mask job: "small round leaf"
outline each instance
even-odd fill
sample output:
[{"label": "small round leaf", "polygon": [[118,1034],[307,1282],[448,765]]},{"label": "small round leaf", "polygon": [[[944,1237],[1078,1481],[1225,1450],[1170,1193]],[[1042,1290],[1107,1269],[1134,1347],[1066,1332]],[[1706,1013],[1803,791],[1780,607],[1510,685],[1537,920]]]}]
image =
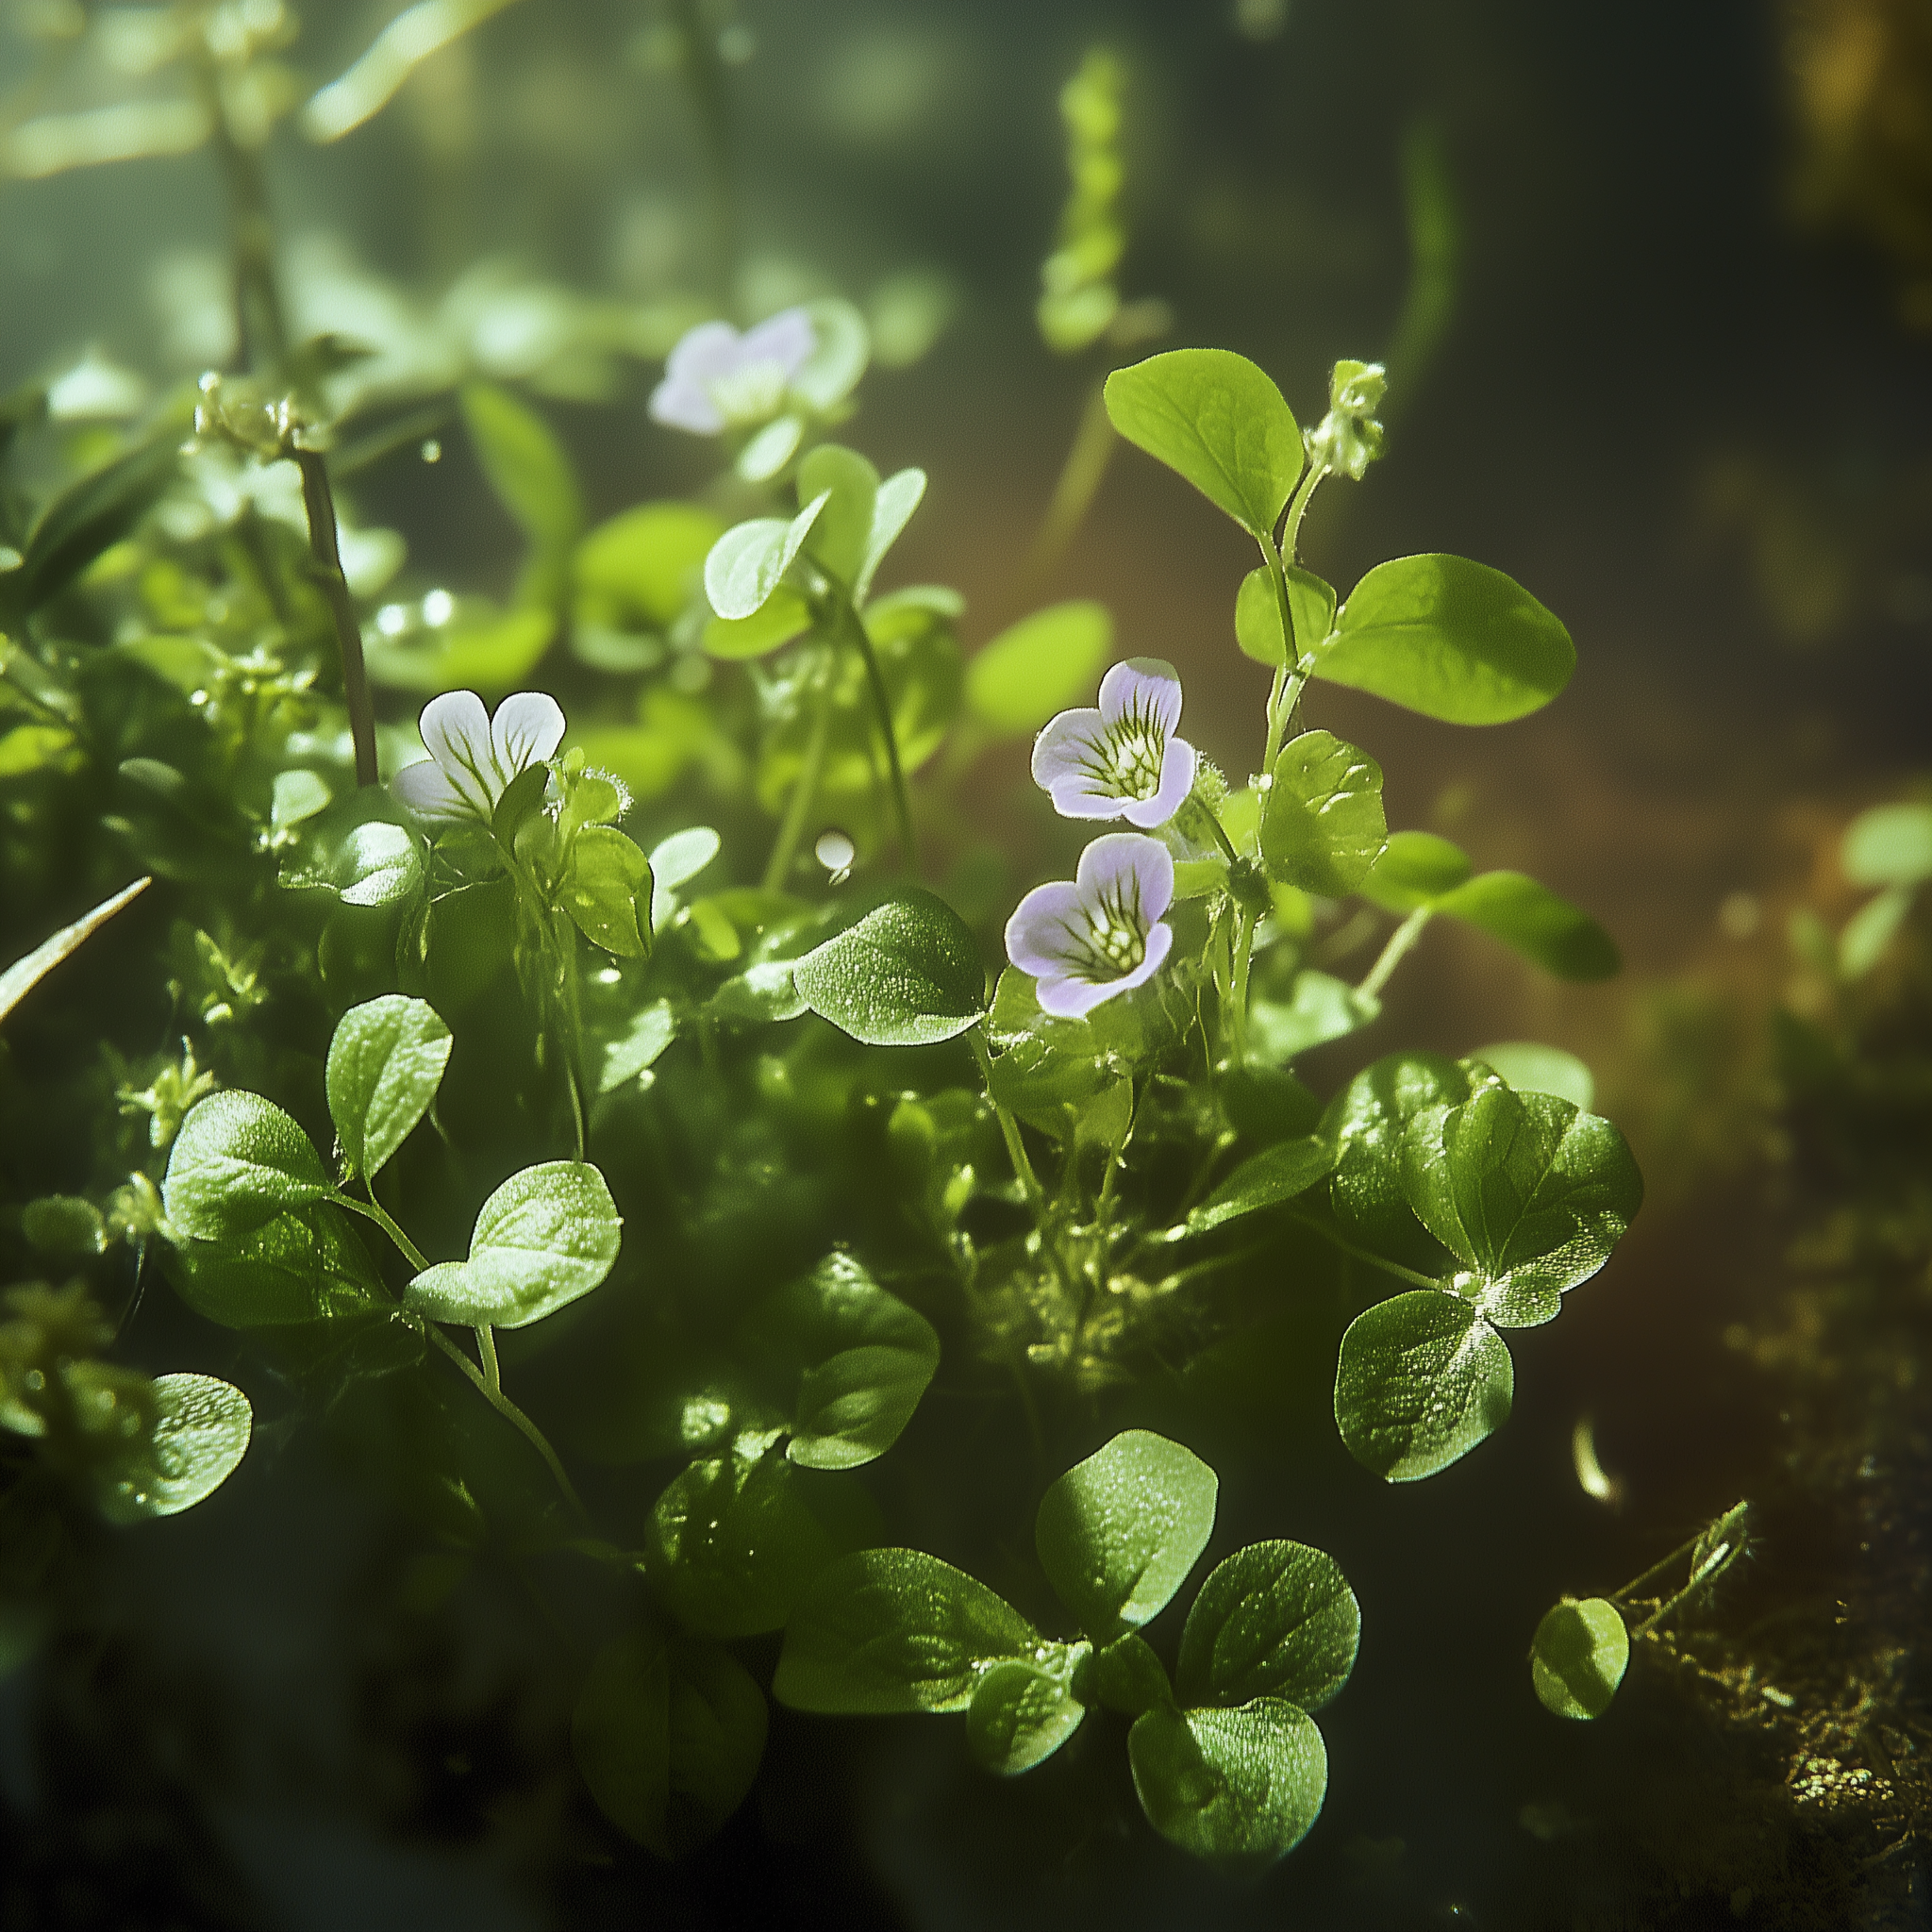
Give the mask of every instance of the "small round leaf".
[{"label": "small round leaf", "polygon": [[1176,1676],[1176,1695],[1186,1704],[1233,1707],[1264,1696],[1284,1698],[1307,1711],[1319,1708],[1340,1691],[1353,1669],[1359,1639],[1360,1608],[1338,1565],[1325,1554],[1296,1542],[1278,1541],[1246,1546],[1214,1568],[1194,1600],[1184,1629]]},{"label": "small round leaf", "polygon": [[252,1436],[252,1407],[244,1392],[218,1377],[185,1373],[159,1376],[152,1385],[158,1411],[150,1438],[105,1480],[100,1506],[110,1521],[125,1523],[177,1514],[199,1504],[219,1488],[243,1458]]},{"label": "small round leaf", "polygon": [[454,1043],[450,1029],[425,1001],[391,993],[351,1008],[338,1024],[329,1048],[325,1077],[327,1100],[349,1172],[368,1177],[379,1172],[428,1109],[440,1084]]},{"label": "small round leaf", "polygon": [[1138,1794],[1150,1823],[1168,1839],[1197,1857],[1241,1869],[1263,1868],[1294,1848],[1314,1824],[1325,1795],[1327,1764],[1324,1744],[1314,1722],[1291,1703],[1264,1696],[1236,1709],[1154,1707],[1136,1720],[1128,1737],[1131,1770]]},{"label": "small round leaf", "polygon": [[1542,1617],[1532,1642],[1531,1662],[1533,1684],[1541,1703],[1556,1715],[1576,1720],[1595,1719],[1607,1710],[1627,1670],[1630,1646],[1628,1629],[1617,1606],[1603,1597],[1558,1604]]},{"label": "small round leaf", "polygon": [[333,1191],[321,1157],[291,1116],[260,1095],[239,1090],[208,1095],[189,1112],[174,1143],[162,1190],[165,1211],[174,1228],[183,1235],[208,1240],[255,1227],[282,1209],[325,1197]]},{"label": "small round leaf", "polygon": [[977,1023],[985,1010],[984,971],[973,932],[943,899],[914,887],[886,900],[795,962],[792,984],[809,1008],[864,1044],[878,1045],[927,1044],[954,1038]]}]

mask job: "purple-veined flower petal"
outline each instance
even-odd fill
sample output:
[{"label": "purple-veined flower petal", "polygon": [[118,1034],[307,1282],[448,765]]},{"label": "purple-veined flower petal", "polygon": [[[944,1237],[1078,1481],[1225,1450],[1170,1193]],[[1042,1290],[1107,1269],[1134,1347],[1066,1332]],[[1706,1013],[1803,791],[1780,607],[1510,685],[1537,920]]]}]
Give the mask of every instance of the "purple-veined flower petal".
[{"label": "purple-veined flower petal", "polygon": [[419,731],[427,751],[459,794],[469,801],[473,809],[487,819],[508,778],[499,775],[491,736],[489,715],[479,696],[472,691],[446,692],[431,700],[420,715]]},{"label": "purple-veined flower petal", "polygon": [[1059,974],[1087,958],[1084,943],[1075,937],[1086,931],[1087,920],[1078,889],[1073,882],[1056,881],[1035,888],[1024,896],[1007,924],[1005,938],[1009,959],[1019,970],[1042,979]]},{"label": "purple-veined flower petal", "polygon": [[491,724],[491,737],[498,762],[509,778],[554,754],[567,728],[564,715],[554,698],[543,692],[525,691],[505,698],[496,710]]},{"label": "purple-veined flower petal", "polygon": [[1174,815],[1192,790],[1198,758],[1192,746],[1178,738],[1169,738],[1164,755],[1159,788],[1152,797],[1127,803],[1121,813],[1130,824],[1149,829],[1164,824]]},{"label": "purple-veined flower petal", "polygon": [[477,815],[475,807],[465,793],[459,791],[435,759],[425,759],[402,768],[390,781],[391,792],[414,817],[434,824],[468,822]]},{"label": "purple-veined flower petal", "polygon": [[1076,872],[1076,886],[1084,906],[1116,905],[1144,929],[1163,917],[1173,901],[1174,875],[1173,856],[1161,841],[1139,833],[1110,833],[1091,841],[1083,851]]},{"label": "purple-veined flower petal", "polygon": [[1040,977],[1035,994],[1041,1010],[1055,1017],[1081,1018],[1104,1001],[1145,984],[1166,960],[1173,945],[1173,928],[1164,922],[1157,923],[1146,935],[1144,956],[1141,963],[1127,974],[1111,980],[1092,980],[1071,977]]},{"label": "purple-veined flower petal", "polygon": [[1096,745],[1104,727],[1100,711],[1091,707],[1062,710],[1037,735],[1031,758],[1031,774],[1036,783],[1051,791],[1057,784],[1069,779],[1085,780],[1091,774],[1096,755]]},{"label": "purple-veined flower petal", "polygon": [[1139,717],[1156,724],[1163,738],[1170,737],[1178,727],[1182,708],[1182,686],[1172,663],[1152,658],[1134,658],[1113,665],[1102,679],[1098,700],[1099,712],[1108,725]]}]

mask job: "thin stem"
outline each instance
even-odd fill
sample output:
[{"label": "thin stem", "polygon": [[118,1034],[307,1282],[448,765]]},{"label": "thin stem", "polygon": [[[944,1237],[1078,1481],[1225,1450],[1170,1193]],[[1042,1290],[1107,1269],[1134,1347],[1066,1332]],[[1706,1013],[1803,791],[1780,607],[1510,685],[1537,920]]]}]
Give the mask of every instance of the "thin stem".
[{"label": "thin stem", "polygon": [[841,591],[836,591],[840,622],[859,652],[863,663],[879,729],[887,751],[903,863],[908,873],[916,873],[917,865],[909,794],[898,747],[890,699],[874,648],[863,623]]},{"label": "thin stem", "polygon": [[332,1197],[336,1204],[379,1224],[418,1274],[431,1266],[422,1252],[376,1199],[371,1187],[367,1204],[345,1192],[339,1192]]},{"label": "thin stem", "polygon": [[485,1323],[475,1327],[479,1357],[487,1385],[491,1391],[501,1393],[501,1374],[493,1334],[493,1326]]},{"label": "thin stem", "polygon": [[335,509],[325,458],[321,451],[298,448],[290,452],[300,470],[309,532],[312,567],[332,612],[341,661],[344,695],[350,718],[358,787],[373,787],[378,783],[374,706],[358,621],[341,560]]},{"label": "thin stem", "polygon": [[1400,961],[1414,945],[1432,916],[1433,908],[1424,906],[1414,909],[1391,935],[1379,957],[1355,991],[1363,998],[1377,997]]},{"label": "thin stem", "polygon": [[461,1371],[499,1413],[513,1424],[539,1452],[567,1502],[580,1518],[589,1523],[589,1513],[549,1441],[530,1418],[498,1388],[493,1388],[481,1371],[432,1323],[424,1329],[431,1342],[443,1352]]},{"label": "thin stem", "polygon": [[272,375],[281,369],[288,352],[287,327],[275,273],[273,225],[259,150],[240,139],[229,112],[220,65],[204,47],[194,63],[197,83],[210,120],[212,143],[229,188],[237,351],[242,367],[252,374]]},{"label": "thin stem", "polygon": [[1028,587],[1037,585],[1052,572],[1085,519],[1101,486],[1119,440],[1106,409],[1103,381],[1091,390],[1071,446],[1028,557],[1025,578]]},{"label": "thin stem", "polygon": [[1313,1232],[1342,1253],[1392,1276],[1406,1281],[1418,1288],[1450,1291],[1443,1280],[1411,1270],[1352,1243],[1335,1233],[1324,1224],[1309,1216],[1291,1214],[1291,1219]]},{"label": "thin stem", "polygon": [[782,890],[789,875],[824,764],[836,691],[836,645],[829,646],[819,676],[816,711],[802,767],[764,873],[763,885],[767,892]]},{"label": "thin stem", "polygon": [[1240,856],[1219,820],[1218,816],[1197,793],[1191,792],[1181,808],[1189,824],[1204,822],[1231,865],[1239,861]]},{"label": "thin stem", "polygon": [[978,1061],[989,1102],[992,1106],[1012,1164],[1038,1225],[1043,1227],[1047,1208],[1046,1196],[1024,1147],[1017,1121],[1008,1109],[993,1096],[991,1089],[991,1062],[982,1025],[970,1029],[967,1038]]}]

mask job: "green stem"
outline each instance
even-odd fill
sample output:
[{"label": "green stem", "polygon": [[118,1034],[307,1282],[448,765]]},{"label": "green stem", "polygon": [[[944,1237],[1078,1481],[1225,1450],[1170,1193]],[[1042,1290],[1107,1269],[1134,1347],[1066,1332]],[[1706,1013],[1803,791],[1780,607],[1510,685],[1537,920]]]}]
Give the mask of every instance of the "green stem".
[{"label": "green stem", "polygon": [[300,470],[309,534],[312,568],[331,610],[341,657],[344,696],[350,718],[358,784],[365,789],[378,784],[374,703],[365,663],[358,623],[341,561],[335,510],[325,458],[320,451],[297,448],[289,452]]},{"label": "green stem", "polygon": [[430,1341],[451,1359],[500,1414],[516,1427],[536,1448],[573,1510],[585,1522],[590,1520],[588,1511],[551,1444],[532,1420],[497,1387],[493,1387],[484,1374],[434,1324],[426,1324],[425,1331]]},{"label": "green stem", "polygon": [[769,892],[782,890],[790,874],[811,804],[821,779],[826,753],[836,690],[836,645],[827,649],[826,661],[821,669],[817,692],[817,708],[802,768],[764,873],[763,887]]},{"label": "green stem", "polygon": [[1308,1216],[1294,1214],[1290,1217],[1299,1224],[1305,1226],[1342,1253],[1370,1266],[1419,1288],[1452,1292],[1443,1280],[1413,1271],[1357,1246],[1336,1234],[1324,1224]]},{"label": "green stem", "polygon": [[375,1223],[382,1228],[419,1274],[431,1265],[407,1234],[375,1197],[372,1185],[365,1179],[364,1184],[369,1190],[369,1200],[367,1204],[345,1192],[339,1192],[333,1198],[338,1205]]},{"label": "green stem", "polygon": [[475,1327],[479,1357],[488,1387],[494,1392],[501,1393],[501,1372],[491,1324],[484,1324]]},{"label": "green stem", "polygon": [[878,724],[887,750],[903,864],[908,874],[916,873],[917,865],[909,794],[899,751],[890,700],[874,648],[862,622],[842,591],[836,591],[840,624],[858,649],[862,659]]},{"label": "green stem", "polygon": [[229,189],[237,351],[242,367],[249,373],[271,377],[280,371],[288,353],[287,326],[275,273],[273,224],[259,150],[241,140],[230,116],[221,66],[204,47],[194,61],[196,81],[210,120],[211,142]]},{"label": "green stem", "polygon": [[1026,1152],[1016,1118],[991,1093],[991,1058],[985,1041],[983,1024],[970,1030],[967,1037],[977,1059],[990,1103],[993,1108],[1011,1163],[1024,1191],[1036,1222],[1043,1236],[1047,1207],[1046,1196]]},{"label": "green stem", "polygon": [[1414,909],[1391,935],[1379,957],[1355,991],[1366,999],[1378,996],[1400,961],[1414,945],[1432,916],[1433,908],[1424,906]]},{"label": "green stem", "polygon": [[1091,389],[1051,500],[1030,550],[1024,576],[1028,587],[1039,585],[1051,572],[1082,525],[1101,486],[1119,440],[1106,410],[1103,380]]},{"label": "green stem", "polygon": [[1216,814],[1197,793],[1191,792],[1181,808],[1184,830],[1192,824],[1205,824],[1231,865],[1238,862],[1240,857]]}]

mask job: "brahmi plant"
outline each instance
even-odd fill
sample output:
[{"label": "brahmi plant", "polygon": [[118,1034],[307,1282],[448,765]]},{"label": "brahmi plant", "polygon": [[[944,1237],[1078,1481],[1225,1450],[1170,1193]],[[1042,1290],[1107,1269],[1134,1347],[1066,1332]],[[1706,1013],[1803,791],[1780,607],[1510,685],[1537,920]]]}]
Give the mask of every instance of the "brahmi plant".
[{"label": "brahmi plant", "polygon": [[[1134,1424],[1146,1396],[1341,1284],[1332,1422],[1355,1459],[1390,1483],[1424,1480],[1477,1448],[1510,1413],[1513,1331],[1547,1323],[1605,1262],[1640,1205],[1639,1173],[1574,1061],[1522,1041],[1468,1059],[1389,1052],[1324,1101],[1292,1073],[1299,1055],[1363,1030],[1431,920],[1459,919],[1570,978],[1615,970],[1601,928],[1538,882],[1386,822],[1378,763],[1307,715],[1325,682],[1472,727],[1524,717],[1562,691],[1574,660],[1564,626],[1507,576],[1442,554],[1382,563],[1341,599],[1297,555],[1310,497],[1379,455],[1380,368],[1339,363],[1320,425],[1305,434],[1272,378],[1236,354],[1183,348],[1115,372],[1104,390],[1110,423],[1248,531],[1258,560],[1230,593],[1233,640],[1273,675],[1251,747],[1201,743],[1173,663],[1113,655],[1101,606],[1053,605],[964,657],[956,591],[878,582],[926,484],[828,439],[865,365],[863,324],[836,302],[687,337],[650,408],[668,432],[714,440],[724,460],[708,500],[635,506],[584,536],[571,464],[539,413],[508,391],[472,385],[460,405],[485,473],[531,542],[516,606],[476,620],[443,588],[371,610],[346,579],[326,379],[352,349],[308,344],[275,378],[213,379],[149,435],[31,507],[10,493],[5,675],[8,888],[45,897],[57,864],[142,874],[174,1047],[146,1058],[110,1041],[80,1082],[95,1124],[64,1190],[22,1205],[23,1241],[79,1287],[15,1291],[0,1341],[8,1508],[58,1519],[79,1472],[111,1516],[186,1507],[237,1466],[252,1415],[239,1390],[105,1368],[107,1285],[150,1257],[188,1309],[244,1339],[238,1361],[277,1430],[322,1429],[416,1525],[446,1590],[478,1561],[566,1568],[575,1758],[596,1805],[641,1844],[674,1857],[719,1831],[758,1774],[770,1698],[823,1716],[962,1712],[966,1745],[995,1774],[1026,1774],[1096,1714],[1117,1726],[1150,1825],[1203,1859],[1262,1866],[1294,1847],[1322,1809],[1327,1757],[1313,1717],[1344,1689],[1365,1614],[1332,1559],[1282,1535],[1235,1552],[1189,1591],[1215,1522],[1217,1478],[1186,1444]],[[1091,833],[1068,878],[973,884],[987,749],[1019,740],[1046,811]],[[978,1577],[920,1547],[954,1535],[919,1497],[1005,1525]],[[130,1423],[96,1454],[76,1435],[117,1374]],[[1012,1418],[1011,1452],[981,1453],[990,1412]],[[944,852],[962,909],[919,878]],[[1330,972],[1374,934],[1381,950],[1353,981]],[[380,709],[369,679],[430,700]]]}]

